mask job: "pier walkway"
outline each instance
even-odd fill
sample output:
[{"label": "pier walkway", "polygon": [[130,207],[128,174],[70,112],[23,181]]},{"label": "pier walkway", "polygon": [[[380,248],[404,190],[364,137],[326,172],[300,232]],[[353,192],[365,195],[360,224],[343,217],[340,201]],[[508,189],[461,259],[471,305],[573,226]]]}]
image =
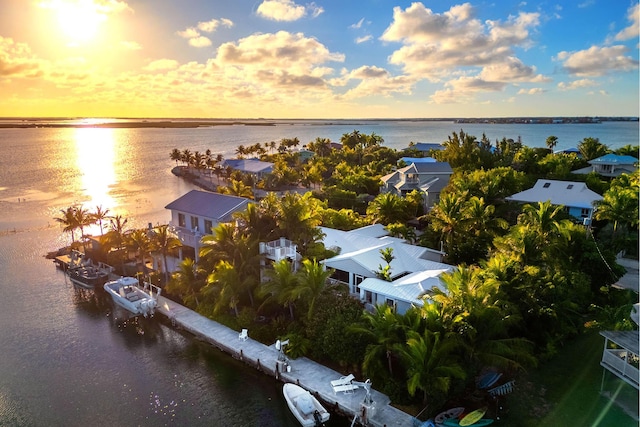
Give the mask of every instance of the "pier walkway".
[{"label": "pier walkway", "polygon": [[329,410],[345,414],[350,419],[357,417],[357,422],[361,425],[380,427],[400,426],[405,427],[412,426],[413,417],[390,405],[390,401],[387,396],[371,388],[370,395],[373,402],[373,409],[363,417],[361,404],[365,400],[366,390],[360,387],[347,393],[334,391],[331,382],[344,375],[304,357],[287,361],[291,371],[280,368],[284,365],[278,361],[279,352],[274,345],[268,346],[252,339],[250,329],[246,340],[241,340],[238,332],[205,317],[167,298],[159,296],[157,312],[164,315],[174,324],[236,358],[284,382],[296,383],[309,391],[324,403]]}]

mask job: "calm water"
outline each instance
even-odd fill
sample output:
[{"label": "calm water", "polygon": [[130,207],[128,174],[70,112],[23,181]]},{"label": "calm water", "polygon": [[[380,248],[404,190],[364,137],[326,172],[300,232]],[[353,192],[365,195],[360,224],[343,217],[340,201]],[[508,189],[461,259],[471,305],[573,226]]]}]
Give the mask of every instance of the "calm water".
[{"label": "calm water", "polygon": [[[0,129],[0,426],[76,426],[93,425],[120,426],[151,425],[296,426],[281,396],[281,384],[221,353],[171,329],[157,319],[143,322],[127,321],[105,301],[88,292],[76,291],[43,255],[70,242],[52,218],[69,205],[79,202],[90,208],[100,205],[128,218],[131,226],[169,222],[164,206],[193,187],[170,174],[169,152],[174,148],[204,151],[208,149],[230,158],[237,146],[298,137],[303,144],[322,136],[338,142],[341,135],[355,130],[381,135],[389,147],[404,148],[411,142],[440,142],[461,125],[443,122],[351,122],[329,125],[322,123],[269,126],[225,126],[191,129]],[[543,146],[548,135],[559,137],[558,149],[574,146],[584,137],[593,136],[613,148],[628,144],[638,145],[638,123],[604,123],[596,125],[464,125],[464,131],[479,136],[485,132],[490,139],[520,137],[529,146]],[[349,421],[335,417],[331,425],[349,425]]]}]

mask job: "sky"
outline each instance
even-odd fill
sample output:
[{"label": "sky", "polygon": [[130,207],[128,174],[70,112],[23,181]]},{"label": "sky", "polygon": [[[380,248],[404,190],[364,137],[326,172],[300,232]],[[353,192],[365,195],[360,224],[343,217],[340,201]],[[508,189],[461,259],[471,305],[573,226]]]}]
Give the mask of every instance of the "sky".
[{"label": "sky", "polygon": [[638,67],[640,7],[637,0],[474,1],[318,0],[309,2],[302,0],[0,0],[0,117],[333,118],[407,118],[557,116],[639,116],[639,80]]}]

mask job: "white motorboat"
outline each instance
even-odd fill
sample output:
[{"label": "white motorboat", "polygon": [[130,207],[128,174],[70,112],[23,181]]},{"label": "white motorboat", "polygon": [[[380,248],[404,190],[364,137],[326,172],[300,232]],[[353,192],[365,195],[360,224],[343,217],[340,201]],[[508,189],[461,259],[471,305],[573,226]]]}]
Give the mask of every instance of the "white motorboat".
[{"label": "white motorboat", "polygon": [[288,383],[283,386],[283,393],[288,406],[293,414],[303,427],[308,427],[321,426],[329,420],[330,414],[310,392],[295,384]]},{"label": "white motorboat", "polygon": [[122,278],[104,283],[104,289],[112,298],[115,303],[135,315],[143,315],[144,317],[153,316],[157,303],[157,299],[161,292],[160,288],[152,284],[146,283],[141,287],[137,278],[131,277],[120,277]]}]

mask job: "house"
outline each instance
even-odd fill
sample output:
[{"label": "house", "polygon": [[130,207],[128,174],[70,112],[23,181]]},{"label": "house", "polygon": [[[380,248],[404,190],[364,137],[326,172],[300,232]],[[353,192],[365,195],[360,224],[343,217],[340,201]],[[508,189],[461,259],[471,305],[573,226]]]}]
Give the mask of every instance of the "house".
[{"label": "house", "polygon": [[403,196],[414,190],[420,191],[424,196],[424,206],[426,210],[430,209],[435,204],[439,201],[440,193],[448,184],[453,171],[448,162],[415,162],[381,178],[383,184],[380,189],[380,193],[392,193]]},{"label": "house", "polygon": [[588,162],[591,166],[573,171],[571,172],[574,174],[587,174],[593,172],[595,172],[604,177],[617,177],[623,174],[630,174],[636,171],[638,167],[638,159],[632,156],[626,155],[618,155],[610,153],[595,159],[589,160]]},{"label": "house", "polygon": [[265,272],[272,268],[272,264],[279,262],[284,259],[288,260],[290,262],[292,271],[298,271],[302,257],[297,251],[297,245],[291,241],[283,237],[270,242],[259,242],[259,252],[261,256],[260,281],[263,282],[268,278]]},{"label": "house", "polygon": [[444,150],[445,146],[439,143],[425,143],[419,142],[414,144],[410,144],[407,150],[414,150],[420,152],[424,154],[429,154],[432,149],[437,151]]},{"label": "house", "polygon": [[[398,313],[404,314],[411,306],[423,306],[421,296],[433,288],[442,286],[439,279],[440,274],[453,270],[453,266],[441,262],[444,253],[431,249],[409,244],[401,239],[390,237],[382,225],[376,224],[355,230],[345,231],[321,227],[324,236],[323,241],[326,248],[338,252],[338,255],[323,261],[325,268],[330,268],[335,270],[332,276],[333,281],[347,285],[351,295],[361,300],[369,310],[376,305],[386,303],[396,309]],[[391,281],[382,280],[376,275],[386,262],[382,259],[380,250],[391,249],[394,258],[390,264]]]},{"label": "house", "polygon": [[211,230],[220,223],[232,221],[234,213],[246,210],[247,206],[251,201],[245,198],[197,190],[192,190],[164,207],[171,211],[171,220],[169,224],[183,244],[180,255],[181,260],[185,249],[197,262],[200,246],[200,239],[206,234],[212,234]]},{"label": "house", "polygon": [[255,159],[227,159],[223,161],[221,166],[225,168],[229,167],[234,170],[253,175],[258,179],[262,179],[266,175],[273,171],[274,163],[266,162]]},{"label": "house", "polygon": [[552,205],[564,206],[568,213],[577,219],[590,223],[593,213],[595,202],[602,200],[602,196],[590,190],[584,182],[561,181],[557,180],[539,179],[536,183],[533,188],[520,192],[506,198],[506,200],[527,203],[533,203],[549,201]]}]

